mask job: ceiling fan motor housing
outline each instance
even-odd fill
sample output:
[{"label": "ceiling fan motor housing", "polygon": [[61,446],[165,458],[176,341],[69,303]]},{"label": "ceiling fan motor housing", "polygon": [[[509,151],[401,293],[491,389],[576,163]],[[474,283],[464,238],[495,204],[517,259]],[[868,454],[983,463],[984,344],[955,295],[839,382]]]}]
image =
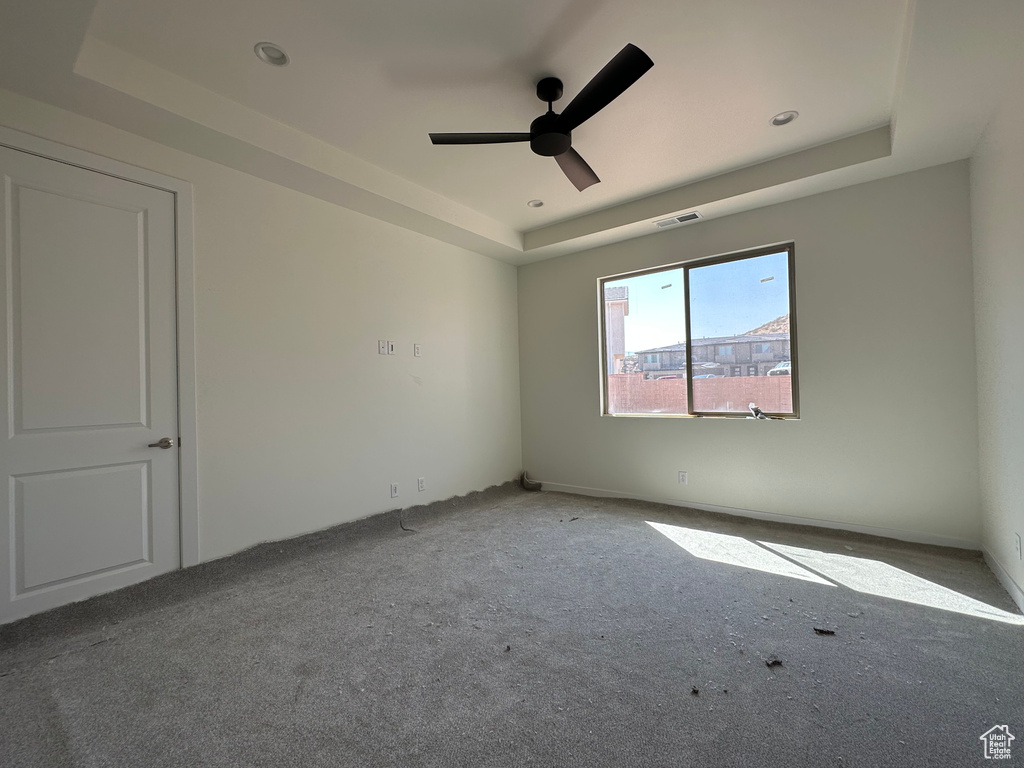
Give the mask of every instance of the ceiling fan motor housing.
[{"label": "ceiling fan motor housing", "polygon": [[552,112],[548,112],[534,120],[531,124],[530,133],[530,143],[532,151],[541,156],[558,156],[567,151],[571,146],[571,133],[559,130],[557,123],[558,115]]},{"label": "ceiling fan motor housing", "polygon": [[536,91],[539,99],[549,104],[549,111],[532,122],[530,132],[530,141],[532,152],[542,156],[557,156],[568,150],[571,145],[571,137],[569,132],[559,131],[557,127],[557,117],[551,109],[551,103],[560,99],[563,93],[563,84],[560,79],[553,77],[544,77],[537,84]]},{"label": "ceiling fan motor housing", "polygon": [[537,97],[548,105],[548,112],[533,121],[529,132],[477,133],[429,133],[432,144],[493,144],[529,141],[533,152],[541,156],[554,157],[561,171],[580,192],[601,180],[580,155],[572,148],[571,131],[588,120],[619,96],[653,66],[653,61],[638,47],[629,43],[612,58],[577,94],[559,115],[554,112],[552,104],[563,96],[563,82],[556,77],[545,77],[539,80],[536,87]]}]

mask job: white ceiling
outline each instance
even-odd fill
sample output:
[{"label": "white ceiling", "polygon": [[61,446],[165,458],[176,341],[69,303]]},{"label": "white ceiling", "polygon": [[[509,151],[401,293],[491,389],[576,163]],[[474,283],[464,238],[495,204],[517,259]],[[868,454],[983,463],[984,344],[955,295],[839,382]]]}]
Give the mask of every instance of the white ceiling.
[{"label": "white ceiling", "polygon": [[[851,2],[812,0],[730,0],[713,4],[678,0],[381,0],[375,3],[329,0],[0,0],[5,21],[0,30],[0,85],[474,250],[517,264],[653,231],[649,221],[693,206],[710,217],[970,155],[1004,82],[998,76],[1009,59],[1021,56],[1014,43],[1023,28],[1020,0],[859,0]],[[523,131],[546,108],[534,95],[535,80],[553,74],[566,83],[561,108],[628,41],[644,49],[656,64],[635,86],[573,133],[573,144],[603,181],[578,193],[551,159],[534,156],[526,144],[434,147],[428,131]],[[292,58],[287,68],[273,68],[255,58],[252,45],[265,39],[280,45]],[[797,109],[801,118],[785,128],[768,125],[772,114]],[[532,198],[545,200],[543,209],[525,207]]]},{"label": "white ceiling", "polygon": [[[589,0],[473,0],[354,2],[319,0],[259,4],[248,0],[100,0],[89,34],[169,71],[521,230],[889,123],[906,0],[859,0],[855,3],[823,3],[819,0],[697,4],[670,0],[634,0],[630,3]],[[535,80],[552,73],[565,82],[563,105],[628,41],[641,46],[656,66],[614,104],[574,132],[574,144],[603,180],[581,194],[564,177],[553,160],[536,156],[524,145],[432,147],[428,131],[527,131],[531,120],[547,110],[535,96]],[[259,40],[273,40],[288,52],[292,63],[278,71],[258,60],[251,49]],[[785,129],[770,127],[769,118],[786,109],[800,109],[802,118]],[[546,201],[536,212],[524,204],[534,197]]]}]

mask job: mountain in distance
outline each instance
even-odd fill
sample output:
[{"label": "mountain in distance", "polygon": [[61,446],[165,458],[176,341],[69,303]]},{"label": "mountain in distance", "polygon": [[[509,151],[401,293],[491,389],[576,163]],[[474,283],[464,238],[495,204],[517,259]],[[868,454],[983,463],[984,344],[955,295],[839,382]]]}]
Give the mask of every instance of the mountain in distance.
[{"label": "mountain in distance", "polygon": [[790,329],[789,314],[786,314],[768,322],[754,329],[747,332],[742,335],[753,335],[773,333],[788,333]]}]

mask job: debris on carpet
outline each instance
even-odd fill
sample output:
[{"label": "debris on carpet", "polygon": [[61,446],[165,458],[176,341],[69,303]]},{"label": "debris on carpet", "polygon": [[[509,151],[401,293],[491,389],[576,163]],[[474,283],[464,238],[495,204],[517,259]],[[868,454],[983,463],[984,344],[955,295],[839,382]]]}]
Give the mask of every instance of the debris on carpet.
[{"label": "debris on carpet", "polygon": [[540,482],[529,479],[526,471],[524,470],[520,476],[520,484],[523,489],[527,491],[539,491],[543,488]]}]

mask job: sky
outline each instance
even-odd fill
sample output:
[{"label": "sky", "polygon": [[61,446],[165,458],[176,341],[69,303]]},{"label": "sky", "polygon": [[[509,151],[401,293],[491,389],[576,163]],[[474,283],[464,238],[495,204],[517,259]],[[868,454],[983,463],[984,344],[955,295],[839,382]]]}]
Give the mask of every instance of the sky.
[{"label": "sky", "polygon": [[[788,257],[786,251],[763,256],[690,269],[691,322],[693,338],[726,336],[742,334],[789,312],[788,281]],[[605,287],[627,286],[629,290],[629,314],[625,319],[625,344],[627,353],[685,342],[683,270],[679,268],[608,282]]]}]

